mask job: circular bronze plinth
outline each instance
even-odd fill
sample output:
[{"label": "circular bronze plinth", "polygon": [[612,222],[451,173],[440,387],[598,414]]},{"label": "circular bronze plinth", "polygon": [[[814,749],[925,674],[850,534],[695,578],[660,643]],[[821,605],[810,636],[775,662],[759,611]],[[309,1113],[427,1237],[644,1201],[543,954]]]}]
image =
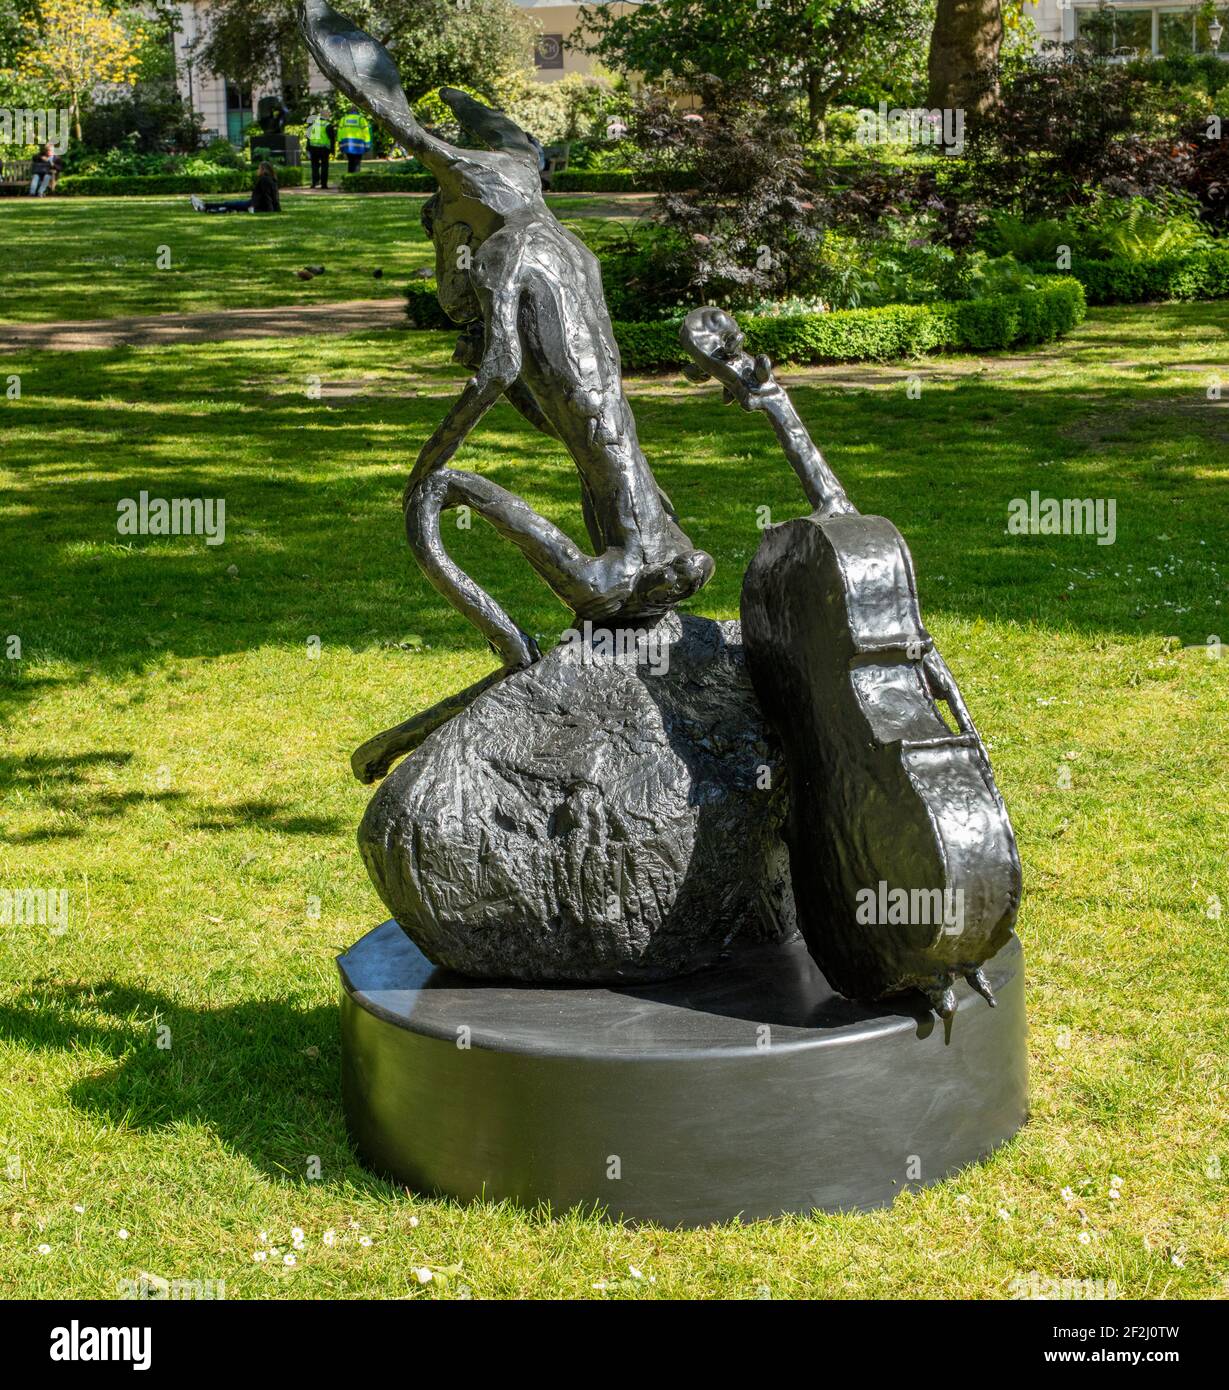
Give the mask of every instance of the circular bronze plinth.
[{"label": "circular bronze plinth", "polygon": [[348,1123],[362,1158],[372,1167],[419,1191],[567,1208],[599,1206],[611,1216],[674,1226],[881,1206],[905,1189],[933,1183],[994,1150],[1026,1122],[1027,1090],[1022,952],[1015,937],[985,968],[999,1005],[993,1010],[961,982],[955,1016],[944,1025],[919,996],[881,1005],[860,1005],[833,994],[799,938],[785,944],[737,948],[721,964],[665,984],[620,988],[523,986],[469,980],[434,969],[392,920],[369,933],[338,960],[342,983],[343,1096]]}]

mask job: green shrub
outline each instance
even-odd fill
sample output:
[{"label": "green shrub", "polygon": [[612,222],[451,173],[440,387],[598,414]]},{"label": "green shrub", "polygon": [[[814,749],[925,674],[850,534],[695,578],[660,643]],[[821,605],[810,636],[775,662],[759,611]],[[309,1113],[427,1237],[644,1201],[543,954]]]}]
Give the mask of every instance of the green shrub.
[{"label": "green shrub", "polygon": [[1073,222],[1056,218],[1028,220],[1014,214],[1001,212],[992,215],[989,224],[979,238],[980,243],[993,254],[1014,256],[1020,262],[1041,264],[1048,261],[1053,267],[1059,245],[1074,246],[1078,237],[1078,230]]},{"label": "green shrub", "polygon": [[[973,300],[923,305],[901,305],[787,317],[739,315],[751,351],[765,353],[775,361],[828,362],[895,359],[941,349],[989,350],[1050,340],[1072,330],[1084,318],[1085,302],[1082,286],[1071,278],[1050,275],[1039,288]],[[688,360],[679,344],[679,320],[613,323],[623,362],[626,370],[648,370],[678,367]],[[454,326],[439,307],[432,281],[417,281],[408,286],[408,318],[416,328],[448,328]]]},{"label": "green shrub", "polygon": [[70,152],[79,152],[87,158],[125,146],[147,153],[160,153],[169,147],[190,151],[198,150],[202,142],[202,118],[185,103],[172,79],[162,82],[141,80],[135,88],[109,91],[100,100],[87,104],[81,116],[83,138],[70,144]]},{"label": "green shrub", "polygon": [[533,134],[544,146],[603,134],[615,113],[627,106],[626,98],[612,95],[611,84],[603,78],[587,74],[572,73],[551,82],[537,82],[529,71],[506,74],[498,80],[498,107],[524,130]]},{"label": "green shrub", "polygon": [[624,172],[630,170],[635,147],[628,140],[615,138],[583,139],[571,142],[568,172],[606,172],[617,171]]},{"label": "green shrub", "polygon": [[694,177],[685,171],[659,171],[655,173],[638,173],[629,169],[617,170],[584,170],[569,168],[554,176],[551,187],[553,192],[629,192],[684,191],[694,184]]},{"label": "green shrub", "polygon": [[1081,238],[1078,246],[1089,254],[1107,259],[1153,260],[1210,248],[1211,239],[1199,219],[1197,209],[1187,200],[1174,196],[1162,203],[1141,198],[1099,198],[1092,208],[1080,215]]},{"label": "green shrub", "polygon": [[376,192],[431,193],[438,187],[434,176],[428,173],[361,171],[356,174],[344,173],[339,180],[342,191],[353,193]]},{"label": "green shrub", "polygon": [[1215,242],[1206,225],[1200,219],[1195,199],[1171,192],[1155,200],[1099,195],[1089,208],[1075,210],[1065,218],[1029,221],[1010,214],[996,214],[981,235],[982,244],[989,250],[1014,256],[1019,261],[1056,268],[1058,247],[1066,245],[1079,260],[1155,262],[1215,248]]},{"label": "green shrub", "polygon": [[[219,194],[234,195],[250,193],[254,180],[254,171],[246,169],[208,174],[177,174],[117,177],[82,175],[65,176],[57,182],[56,196],[126,196],[184,194]],[[281,187],[297,187],[302,185],[302,168],[277,167],[275,171]]]},{"label": "green shrub", "polygon": [[976,79],[987,91],[997,83],[997,97],[982,116],[969,124],[962,168],[967,177],[963,201],[1018,212],[1031,219],[1064,215],[1067,208],[1086,203],[1089,192],[1116,181],[1139,193],[1149,193],[1158,180],[1168,181],[1173,155],[1151,143],[1165,131],[1164,102],[1159,90],[1134,81],[1122,65],[1105,63],[1079,46],[1066,45],[1060,50],[1047,50],[1022,60],[1013,70],[986,68]]},{"label": "green shrub", "polygon": [[219,137],[208,142],[202,152],[204,157],[214,163],[224,167],[240,170],[246,167],[247,162],[243,153],[231,144],[229,140]]},{"label": "green shrub", "polygon": [[686,249],[678,232],[651,222],[638,222],[634,226],[612,219],[603,225],[590,239],[591,248],[601,261],[604,292],[608,310],[613,318],[644,320],[677,316],[678,307],[695,301],[696,295],[689,291]]},{"label": "green shrub", "polygon": [[848,307],[918,304],[990,298],[1024,291],[1036,277],[1010,255],[991,258],[982,250],[955,252],[948,247],[927,242],[903,244],[885,239],[868,247],[861,270],[863,278],[859,288],[859,301]]},{"label": "green shrub", "polygon": [[77,166],[83,174],[100,177],[125,177],[154,175],[175,172],[171,157],[162,151],[141,150],[137,146],[137,137],[134,132],[120,143],[100,154],[92,152],[85,154],[79,161]]},{"label": "green shrub", "polygon": [[1164,56],[1136,60],[1128,64],[1128,71],[1133,80],[1159,86],[1164,89],[1194,87],[1214,96],[1229,83],[1229,67],[1215,54],[1172,53]]},{"label": "green shrub", "polygon": [[419,329],[441,329],[456,327],[438,303],[435,280],[412,280],[407,286],[407,316],[411,327]]},{"label": "green shrub", "polygon": [[[593,170],[574,170],[570,168],[556,175],[551,186],[552,192],[651,192],[662,186],[658,179],[662,179],[668,187],[681,188],[687,183],[686,177],[664,174],[651,179],[628,170],[609,171]],[[437,184],[431,174],[396,171],[372,170],[341,176],[341,189],[346,192],[433,192]]]},{"label": "green shrub", "polygon": [[[1076,278],[1084,287],[1088,302],[1094,304],[1121,304],[1170,300],[1209,300],[1229,297],[1229,246],[1221,244],[1209,249],[1147,259],[1119,257],[1105,260],[1077,257],[1067,275]],[[1053,270],[1047,266],[1034,266],[1036,271]]]}]

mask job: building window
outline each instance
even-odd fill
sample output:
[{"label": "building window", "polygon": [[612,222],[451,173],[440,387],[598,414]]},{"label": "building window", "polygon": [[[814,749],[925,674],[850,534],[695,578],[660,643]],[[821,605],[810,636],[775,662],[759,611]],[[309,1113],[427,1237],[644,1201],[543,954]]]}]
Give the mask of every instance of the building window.
[{"label": "building window", "polygon": [[539,69],[551,69],[560,70],[564,67],[563,54],[564,39],[560,34],[542,34],[535,40],[534,53],[534,64]]},{"label": "building window", "polygon": [[1118,9],[1114,15],[1114,41],[1116,49],[1129,49],[1134,54],[1147,54],[1152,52],[1152,16],[1150,10],[1128,10]]},{"label": "building window", "polygon": [[225,85],[226,97],[227,137],[232,144],[240,147],[243,142],[243,133],[255,120],[252,109],[252,92],[250,88],[244,87],[227,80]]},{"label": "building window", "polygon": [[1159,11],[1158,49],[1163,56],[1172,56],[1182,53],[1191,53],[1194,49],[1194,12],[1186,9],[1167,9]]},{"label": "building window", "polygon": [[[1170,56],[1181,54],[1214,52],[1209,33],[1210,20],[1201,6],[1083,5],[1075,7],[1075,35],[1100,55],[1124,60],[1137,56]],[[1229,57],[1229,7],[1217,6],[1216,16],[1226,32],[1221,44],[1222,55]]]},{"label": "building window", "polygon": [[[1212,20],[1202,9],[1195,14],[1195,52],[1200,53],[1209,53],[1213,51],[1209,30]],[[1220,39],[1220,51],[1229,51],[1229,5],[1216,7],[1215,17],[1222,27],[1222,33]]]}]

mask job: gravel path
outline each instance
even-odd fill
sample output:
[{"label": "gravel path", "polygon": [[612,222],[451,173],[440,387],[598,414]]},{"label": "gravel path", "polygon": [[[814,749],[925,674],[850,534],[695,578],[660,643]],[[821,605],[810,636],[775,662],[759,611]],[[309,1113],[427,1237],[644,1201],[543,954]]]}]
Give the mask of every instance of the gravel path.
[{"label": "gravel path", "polygon": [[319,334],[343,334],[368,328],[405,325],[405,298],[395,297],[338,303],[137,316],[89,321],[0,325],[0,353],[36,350],[71,351],[134,346],[138,347]]}]

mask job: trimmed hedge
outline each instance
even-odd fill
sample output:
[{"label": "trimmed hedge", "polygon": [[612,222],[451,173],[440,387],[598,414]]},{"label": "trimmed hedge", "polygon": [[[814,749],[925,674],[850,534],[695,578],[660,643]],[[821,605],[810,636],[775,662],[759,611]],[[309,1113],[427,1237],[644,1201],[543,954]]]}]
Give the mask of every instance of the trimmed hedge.
[{"label": "trimmed hedge", "polygon": [[[1195,251],[1173,256],[1140,261],[1117,258],[1102,261],[1080,260],[1065,274],[1078,280],[1084,287],[1088,302],[1093,304],[1136,303],[1150,301],[1215,299],[1229,297],[1229,245],[1206,251]],[[1033,266],[1034,271],[1054,276],[1053,266]]]},{"label": "trimmed hedge", "polygon": [[[1048,341],[1074,329],[1085,317],[1085,296],[1080,282],[1068,277],[1050,276],[1041,288],[986,299],[853,310],[787,317],[738,316],[752,352],[765,353],[775,361],[817,363],[906,358],[941,349],[986,350]],[[688,360],[678,340],[679,321],[615,322],[614,327],[625,369],[638,370],[679,367]],[[414,281],[406,288],[412,328],[455,328],[437,303],[433,281]]]},{"label": "trimmed hedge", "polygon": [[[250,194],[255,175],[254,171],[234,170],[212,175],[194,175],[186,174],[107,177],[86,175],[70,175],[59,178],[56,188],[56,196],[123,196],[179,194]],[[279,185],[286,188],[302,186],[303,168],[274,166]]]},{"label": "trimmed hedge", "polygon": [[[634,192],[651,193],[662,187],[674,190],[687,188],[691,181],[688,175],[661,174],[649,179],[628,171],[597,171],[565,170],[555,175],[549,191],[554,193],[571,192]],[[360,171],[355,174],[346,173],[341,176],[340,185],[344,192],[433,192],[437,186],[433,175],[398,172]]]},{"label": "trimmed hedge", "polygon": [[438,185],[434,176],[428,173],[391,173],[376,171],[366,172],[361,171],[355,174],[346,173],[341,175],[340,186],[343,192],[362,193],[370,192],[375,193],[392,192],[413,193],[418,192],[433,193]]},{"label": "trimmed hedge", "polygon": [[452,320],[447,316],[437,300],[435,279],[415,279],[406,286],[407,302],[407,316],[411,329],[447,329],[456,327]]}]

